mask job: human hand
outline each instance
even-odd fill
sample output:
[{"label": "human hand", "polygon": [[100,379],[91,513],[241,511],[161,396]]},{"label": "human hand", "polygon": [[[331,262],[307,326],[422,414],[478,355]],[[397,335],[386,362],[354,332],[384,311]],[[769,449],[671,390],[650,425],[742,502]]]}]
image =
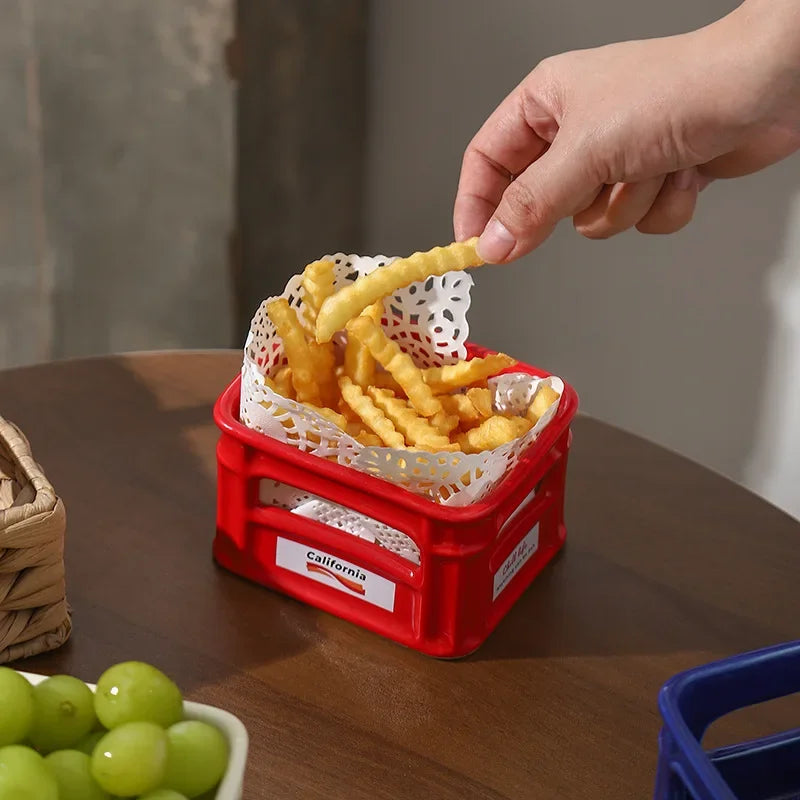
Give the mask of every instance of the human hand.
[{"label": "human hand", "polygon": [[530,251],[546,239],[561,218],[571,217],[578,232],[591,239],[606,238],[635,226],[642,233],[673,233],[691,220],[699,191],[713,179],[741,176],[773,164],[800,148],[800,4],[795,0],[749,0],[727,17],[699,31],[668,38],[629,42],[564,54],[545,60],[518,85],[483,125],[465,151],[454,211],[454,230],[459,241],[480,234],[479,252],[487,262],[508,262]]}]

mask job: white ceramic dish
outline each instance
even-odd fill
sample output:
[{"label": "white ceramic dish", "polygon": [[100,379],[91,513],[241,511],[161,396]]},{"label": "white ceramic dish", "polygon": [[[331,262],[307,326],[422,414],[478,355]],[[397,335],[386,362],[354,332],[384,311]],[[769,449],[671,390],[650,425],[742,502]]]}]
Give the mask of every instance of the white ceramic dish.
[{"label": "white ceramic dish", "polygon": [[[242,722],[232,714],[216,707],[185,701],[184,712],[187,719],[200,720],[217,726],[227,738],[230,750],[228,768],[217,790],[216,800],[241,800],[248,747],[248,734]],[[47,676],[33,673],[20,672],[33,686],[44,680]],[[86,683],[94,692],[95,684]]]}]

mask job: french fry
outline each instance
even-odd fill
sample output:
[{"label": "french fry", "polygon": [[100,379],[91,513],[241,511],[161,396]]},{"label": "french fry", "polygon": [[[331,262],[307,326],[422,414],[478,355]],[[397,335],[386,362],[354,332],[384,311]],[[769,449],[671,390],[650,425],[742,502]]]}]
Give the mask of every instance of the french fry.
[{"label": "french fry", "polygon": [[355,437],[362,445],[369,447],[382,447],[384,444],[380,437],[376,434],[368,431],[363,431]]},{"label": "french fry", "polygon": [[395,379],[403,389],[413,406],[422,416],[431,417],[443,410],[441,403],[433,394],[430,388],[423,380],[421,372],[415,365],[410,356],[402,351],[397,343],[389,339],[375,322],[367,316],[359,316],[349,322],[347,326],[348,334],[356,338],[367,347],[372,355]]},{"label": "french fry", "polygon": [[303,272],[302,277],[304,316],[312,331],[314,330],[318,313],[325,299],[334,293],[334,262],[323,260],[317,260],[307,265]]},{"label": "french fry", "polygon": [[440,395],[439,399],[443,406],[445,413],[456,416],[462,425],[467,428],[476,426],[481,422],[483,418],[469,397],[465,394],[454,394],[452,395]]},{"label": "french fry", "polygon": [[542,383],[538,388],[530,404],[526,416],[534,426],[555,401],[559,398],[559,394],[547,384]]},{"label": "french fry", "polygon": [[[334,292],[334,265],[332,261],[318,260],[307,265],[302,273],[303,301],[303,315],[310,331],[314,330],[318,313],[323,301]],[[335,365],[335,354],[332,343],[321,344],[311,340],[309,347],[322,401],[325,406],[332,407],[336,402],[338,395],[338,388],[333,372]]]},{"label": "french fry", "polygon": [[312,340],[308,344],[314,368],[314,373],[317,378],[321,400],[324,405],[331,408],[336,405],[339,397],[337,379],[335,373],[335,366],[336,358],[332,342],[320,344]]},{"label": "french fry", "polygon": [[487,388],[480,388],[474,387],[467,390],[466,395],[473,404],[482,419],[487,419],[494,415],[491,390]]},{"label": "french fry", "polygon": [[368,430],[365,427],[362,421],[358,418],[354,421],[348,421],[345,428],[345,432],[352,437],[357,438],[361,434]]},{"label": "french fry", "polygon": [[484,380],[517,363],[516,360],[505,354],[499,353],[457,362],[453,364],[428,368],[422,371],[424,380],[436,394],[448,393],[452,391]]},{"label": "french fry", "polygon": [[290,366],[287,365],[278,370],[275,376],[274,383],[279,394],[290,399],[295,399],[295,394],[292,379],[292,371]]},{"label": "french fry", "polygon": [[399,289],[432,276],[439,276],[454,270],[461,270],[483,264],[476,250],[478,236],[467,241],[434,248],[426,252],[418,252],[371,272],[326,299],[322,304],[316,319],[316,339],[320,342],[330,341],[336,332],[344,328],[347,322],[362,312],[367,306]]},{"label": "french fry", "polygon": [[[375,375],[375,360],[367,347],[356,338],[348,336],[344,356],[344,373],[364,390],[373,382]],[[370,317],[376,325],[380,325],[383,309],[383,301],[378,301],[365,309],[362,315]]]},{"label": "french fry", "polygon": [[368,429],[360,419],[356,422],[348,422],[346,432],[364,446],[378,447],[382,447],[383,443],[379,436]]},{"label": "french fry", "polygon": [[346,430],[349,421],[343,415],[338,413],[330,408],[322,406],[322,407],[313,405],[309,403],[304,403],[305,406],[341,429]]},{"label": "french fry", "polygon": [[458,415],[450,415],[445,410],[434,415],[430,419],[430,424],[443,435],[447,437],[458,427],[460,421]]},{"label": "french fry", "polygon": [[391,390],[396,396],[403,397],[405,396],[405,392],[390,373],[382,370],[376,370],[373,379],[372,385],[378,388]]},{"label": "french fry", "polygon": [[372,431],[377,434],[386,446],[397,449],[404,449],[405,443],[403,435],[397,431],[394,425],[379,408],[375,405],[370,397],[364,394],[360,386],[356,385],[348,376],[341,376],[339,380],[339,387],[343,399]]},{"label": "french fry", "polygon": [[461,451],[468,454],[478,453],[494,449],[523,435],[532,427],[531,421],[526,417],[508,417],[496,415],[484,421],[477,427],[458,435],[456,441]]},{"label": "french fry", "polygon": [[404,436],[408,444],[424,448],[433,452],[451,450],[456,446],[451,444],[448,436],[443,435],[434,428],[429,421],[419,415],[405,400],[395,397],[391,391],[370,386],[368,393],[373,400],[375,404]]},{"label": "french fry", "polygon": [[[346,419],[350,423],[356,423],[362,425],[360,417],[356,413],[340,395],[337,405],[338,410]],[[338,378],[337,380],[337,386],[338,384]]]},{"label": "french fry", "polygon": [[267,315],[274,324],[279,335],[283,341],[284,351],[292,369],[292,382],[300,402],[309,402],[316,405],[321,404],[319,387],[314,377],[314,362],[304,331],[295,311],[285,298],[279,298],[267,304]]}]

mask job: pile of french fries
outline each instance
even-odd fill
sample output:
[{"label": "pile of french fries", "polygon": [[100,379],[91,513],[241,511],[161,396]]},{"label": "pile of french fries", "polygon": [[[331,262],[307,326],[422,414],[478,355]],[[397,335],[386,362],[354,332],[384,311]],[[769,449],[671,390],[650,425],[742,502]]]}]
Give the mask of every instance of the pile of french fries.
[{"label": "pile of french fries", "polygon": [[[432,452],[477,453],[494,449],[527,433],[559,396],[551,387],[541,383],[524,416],[495,412],[488,379],[514,366],[517,361],[502,352],[423,370],[383,331],[384,299],[399,289],[434,276],[483,264],[476,251],[477,238],[401,258],[362,277],[338,291],[334,291],[334,263],[323,259],[307,265],[302,274],[303,300],[300,314],[284,297],[268,302],[266,312],[282,341],[287,364],[264,381],[275,393],[305,405],[363,445]],[[335,347],[333,338],[340,331],[347,332],[344,349]]]}]

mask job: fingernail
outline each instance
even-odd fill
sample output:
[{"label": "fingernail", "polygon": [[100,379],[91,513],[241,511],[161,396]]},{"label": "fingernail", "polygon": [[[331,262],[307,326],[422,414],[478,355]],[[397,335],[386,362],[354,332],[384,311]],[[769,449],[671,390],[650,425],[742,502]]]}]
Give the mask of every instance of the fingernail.
[{"label": "fingernail", "polygon": [[516,240],[504,225],[498,219],[492,219],[487,225],[478,242],[477,249],[479,256],[485,261],[491,263],[497,263],[502,261],[509,255],[516,245]]},{"label": "fingernail", "polygon": [[689,168],[687,169],[679,170],[672,174],[672,181],[675,188],[679,190],[684,191],[694,188],[696,184],[697,176],[696,172],[694,168]]}]

